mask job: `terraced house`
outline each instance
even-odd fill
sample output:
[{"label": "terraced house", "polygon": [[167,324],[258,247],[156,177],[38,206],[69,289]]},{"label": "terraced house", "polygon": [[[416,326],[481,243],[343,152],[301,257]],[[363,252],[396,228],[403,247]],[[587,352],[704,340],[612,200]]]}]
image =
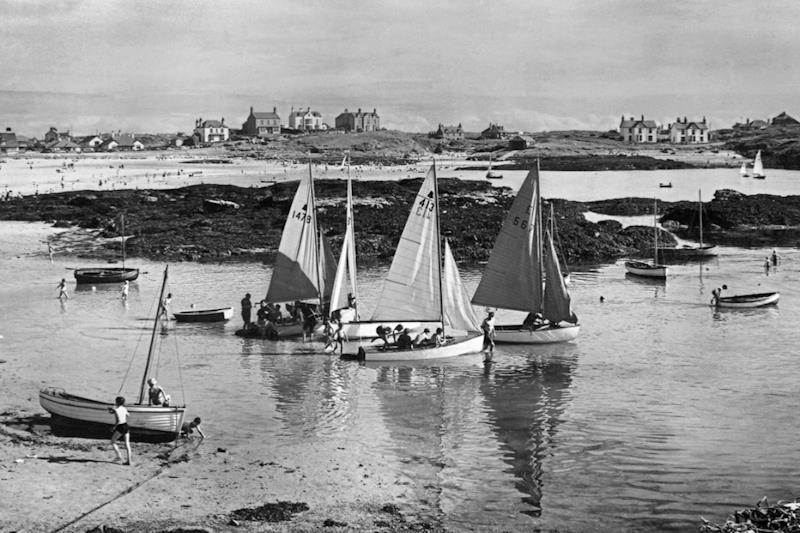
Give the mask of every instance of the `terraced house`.
[{"label": "terraced house", "polygon": [[281,126],[280,121],[280,117],[277,113],[277,108],[273,107],[273,112],[254,112],[254,109],[251,105],[250,114],[242,126],[242,131],[245,135],[256,136],[265,136],[275,134],[280,134]]},{"label": "terraced house", "polygon": [[651,120],[645,120],[643,114],[640,119],[631,118],[627,120],[623,115],[620,123],[619,130],[624,142],[631,143],[656,143],[658,140],[658,127],[655,121]]},{"label": "terraced house", "polygon": [[670,127],[670,142],[675,143],[709,143],[709,128],[705,117],[700,121],[689,122],[685,116],[682,120],[679,116]]}]

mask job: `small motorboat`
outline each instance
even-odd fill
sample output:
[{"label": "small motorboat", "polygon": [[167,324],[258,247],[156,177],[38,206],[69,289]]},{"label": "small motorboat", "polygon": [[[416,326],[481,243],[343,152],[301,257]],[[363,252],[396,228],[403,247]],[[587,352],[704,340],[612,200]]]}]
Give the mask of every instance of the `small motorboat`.
[{"label": "small motorboat", "polygon": [[672,188],[672,186],[671,182],[666,182],[668,183],[659,183],[659,187],[662,188]]},{"label": "small motorboat", "polygon": [[716,302],[715,306],[719,308],[754,308],[767,306],[777,304],[780,296],[780,292],[766,292],[764,293],[757,293],[740,295],[726,296],[719,297]]},{"label": "small motorboat", "polygon": [[173,314],[177,322],[222,322],[231,319],[234,311],[232,307],[225,307],[225,308],[198,310],[180,311],[172,313]]},{"label": "small motorboat", "polygon": [[666,278],[668,269],[666,265],[658,264],[653,264],[641,261],[626,261],[625,264],[626,271],[631,274],[638,276],[653,278]]}]

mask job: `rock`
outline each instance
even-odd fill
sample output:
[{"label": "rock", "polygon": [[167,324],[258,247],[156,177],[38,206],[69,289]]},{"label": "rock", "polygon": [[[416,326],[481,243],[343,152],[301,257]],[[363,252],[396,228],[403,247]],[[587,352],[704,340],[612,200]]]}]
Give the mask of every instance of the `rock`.
[{"label": "rock", "polygon": [[209,199],[203,199],[203,210],[208,213],[216,213],[230,209],[238,210],[241,206],[234,202],[225,200]]},{"label": "rock", "polygon": [[96,195],[78,195],[68,200],[67,204],[72,206],[81,207],[87,206],[93,204],[97,199]]}]

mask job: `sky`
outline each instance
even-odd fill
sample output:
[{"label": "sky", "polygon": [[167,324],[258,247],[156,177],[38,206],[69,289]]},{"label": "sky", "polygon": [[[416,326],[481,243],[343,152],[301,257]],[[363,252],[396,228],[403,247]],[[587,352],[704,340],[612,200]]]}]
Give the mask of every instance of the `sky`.
[{"label": "sky", "polygon": [[713,130],[747,119],[766,119],[784,111],[800,119],[800,63],[794,59],[800,49],[800,1],[692,0],[262,0],[258,1],[154,0],[0,0],[0,127],[41,138],[50,126],[80,134],[114,131],[164,133],[193,130],[195,118],[221,119],[232,127],[241,127],[252,105],[257,112],[276,109],[285,124],[292,107],[319,111],[330,126],[344,109],[377,110],[383,127],[414,132],[431,132],[440,123],[478,132],[496,122],[513,132],[576,129],[607,130],[617,128],[622,115],[650,118],[665,125],[678,117],[707,118]]}]

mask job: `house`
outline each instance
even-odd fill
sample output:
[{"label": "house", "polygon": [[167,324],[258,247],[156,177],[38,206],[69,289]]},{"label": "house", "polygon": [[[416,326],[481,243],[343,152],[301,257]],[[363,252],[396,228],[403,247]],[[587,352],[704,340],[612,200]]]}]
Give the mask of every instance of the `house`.
[{"label": "house", "polygon": [[200,117],[196,120],[194,132],[198,136],[200,143],[210,143],[227,141],[230,137],[230,129],[225,125],[223,117],[220,121],[214,120],[209,120],[203,121]]},{"label": "house", "polygon": [[440,123],[437,130],[430,134],[431,137],[441,139],[448,141],[460,140],[464,140],[465,136],[461,123],[456,126],[444,126]]},{"label": "house", "polygon": [[43,152],[81,152],[81,148],[80,145],[69,139],[61,139],[59,140],[53,140],[49,142],[44,142]]},{"label": "house", "polygon": [[117,149],[120,150],[135,151],[139,151],[144,149],[143,143],[135,138],[135,134],[119,134],[115,139],[117,143]]},{"label": "house", "polygon": [[324,129],[322,115],[316,111],[311,111],[310,107],[305,110],[299,110],[295,111],[293,107],[290,113],[288,126],[290,129],[306,131],[315,130],[320,130]]},{"label": "house", "polygon": [[103,138],[98,135],[91,135],[80,138],[76,141],[81,147],[83,151],[91,151],[97,149],[103,142]]},{"label": "house", "polygon": [[16,135],[11,128],[6,128],[6,132],[0,132],[0,153],[17,153],[19,150],[19,143]]},{"label": "house", "polygon": [[507,132],[504,130],[504,126],[498,124],[494,124],[490,123],[488,128],[482,131],[480,135],[481,139],[506,139],[508,136]]},{"label": "house", "polygon": [[118,146],[118,142],[111,136],[104,139],[101,143],[96,149],[102,151],[115,151]]},{"label": "house", "polygon": [[623,141],[629,143],[656,143],[658,136],[658,127],[654,120],[645,120],[643,114],[639,120],[633,117],[626,119],[622,116],[619,128],[619,131],[623,138]]},{"label": "house", "polygon": [[49,131],[45,134],[43,142],[46,145],[54,141],[61,140],[73,140],[68,132],[64,133],[60,132],[54,127],[50,127]]},{"label": "house", "polygon": [[787,114],[786,112],[782,112],[782,113],[772,119],[771,124],[774,126],[791,126],[800,124],[800,122]]},{"label": "house", "polygon": [[242,125],[242,132],[244,135],[257,136],[264,136],[272,134],[280,134],[281,125],[279,116],[275,106],[272,112],[255,112],[251,105],[249,116]]},{"label": "house", "polygon": [[766,129],[770,124],[766,121],[758,119],[751,122],[749,118],[747,118],[745,123],[738,123],[738,122],[733,125],[733,129],[743,130],[757,130]]},{"label": "house", "polygon": [[362,112],[360,107],[357,112],[349,112],[346,107],[344,112],[339,115],[335,118],[335,129],[350,132],[357,132],[376,131],[380,129],[380,118],[375,109],[371,112]]},{"label": "house", "polygon": [[522,150],[535,146],[535,141],[531,136],[523,135],[517,135],[510,139],[508,143],[509,149],[514,150]]},{"label": "house", "polygon": [[675,123],[670,126],[670,142],[675,143],[709,143],[709,128],[705,117],[700,121],[689,122],[685,116],[682,120],[678,117]]}]

